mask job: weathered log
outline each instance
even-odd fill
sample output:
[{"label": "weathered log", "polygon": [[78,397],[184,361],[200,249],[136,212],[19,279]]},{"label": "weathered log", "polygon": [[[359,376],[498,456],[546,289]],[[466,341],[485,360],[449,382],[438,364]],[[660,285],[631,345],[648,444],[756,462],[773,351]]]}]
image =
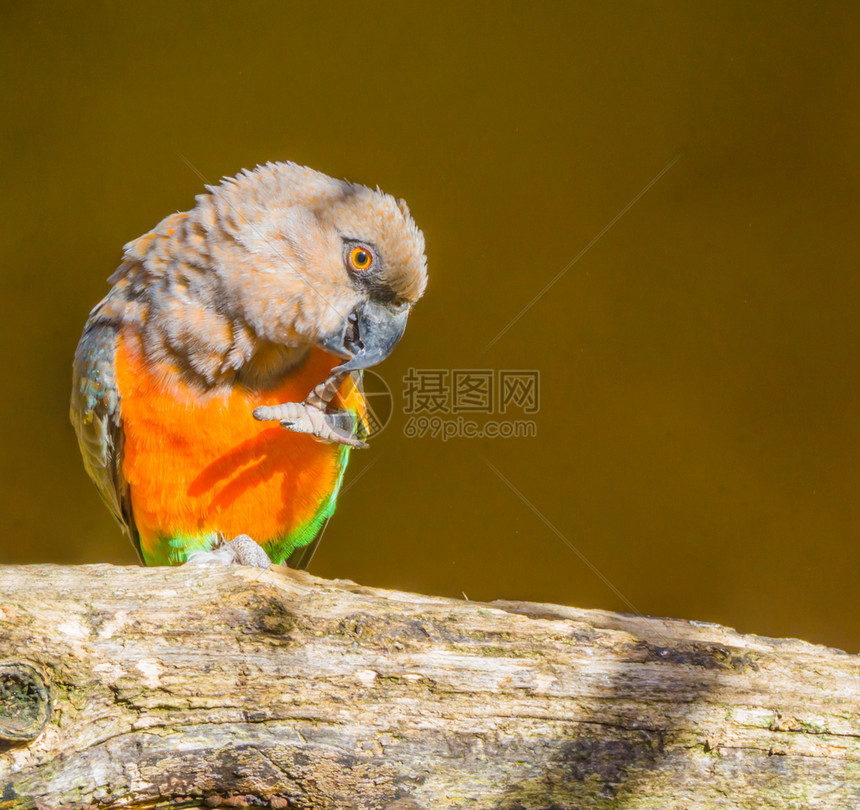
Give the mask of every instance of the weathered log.
[{"label": "weathered log", "polygon": [[528,603],[479,603],[374,589],[293,572],[201,565],[155,569],[99,565],[78,567],[33,566],[0,568],[0,808],[261,806],[302,808],[534,810],[541,808],[860,808],[860,657],[798,641],[741,635],[721,626]]}]

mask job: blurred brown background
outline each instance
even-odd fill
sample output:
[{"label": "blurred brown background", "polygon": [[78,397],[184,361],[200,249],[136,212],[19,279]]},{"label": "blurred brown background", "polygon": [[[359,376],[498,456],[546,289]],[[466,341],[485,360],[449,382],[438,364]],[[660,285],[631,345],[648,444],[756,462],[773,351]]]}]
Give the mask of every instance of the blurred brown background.
[{"label": "blurred brown background", "polygon": [[[699,2],[483,4],[245,3],[53,4],[4,2],[0,8],[2,223],[2,483],[0,563],[136,561],[84,472],[67,415],[71,357],[88,311],[105,292],[122,246],[173,211],[189,209],[203,182],[182,160],[183,155],[210,181],[267,160],[290,159],[406,196],[427,238],[431,283],[399,348],[379,370],[399,398],[392,423],[349,468],[350,485],[311,568],[317,574],[473,599],[520,598],[618,610],[629,609],[480,458],[484,456],[641,612],[716,621],[763,634],[788,635],[860,651],[860,442],[860,278],[858,274],[860,5],[845,3],[705,3]],[[403,435],[402,378],[409,368],[539,369],[542,398],[535,439],[410,439]],[[682,157],[487,352],[483,348],[679,153]]]}]

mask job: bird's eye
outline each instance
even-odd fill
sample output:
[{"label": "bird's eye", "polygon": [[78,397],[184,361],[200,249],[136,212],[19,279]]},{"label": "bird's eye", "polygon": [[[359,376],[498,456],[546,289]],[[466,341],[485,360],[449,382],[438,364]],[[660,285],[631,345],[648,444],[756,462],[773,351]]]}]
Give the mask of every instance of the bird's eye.
[{"label": "bird's eye", "polygon": [[365,272],[369,270],[373,262],[373,256],[369,249],[363,246],[355,246],[349,253],[349,262],[353,270],[361,272]]}]

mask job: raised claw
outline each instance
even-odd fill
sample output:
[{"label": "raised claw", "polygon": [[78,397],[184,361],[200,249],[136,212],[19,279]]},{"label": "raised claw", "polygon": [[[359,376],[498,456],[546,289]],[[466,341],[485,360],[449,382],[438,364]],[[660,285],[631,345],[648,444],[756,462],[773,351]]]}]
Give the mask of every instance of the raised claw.
[{"label": "raised claw", "polygon": [[316,404],[291,402],[272,406],[260,406],[253,410],[253,417],[259,421],[277,421],[285,428],[298,433],[308,434],[324,442],[344,444],[357,449],[366,449],[368,445],[352,433],[336,424],[343,421],[342,412],[321,410]]},{"label": "raised claw", "polygon": [[352,373],[348,371],[332,371],[326,379],[315,387],[305,400],[306,403],[322,410],[326,410],[328,406],[339,390],[344,380]]}]

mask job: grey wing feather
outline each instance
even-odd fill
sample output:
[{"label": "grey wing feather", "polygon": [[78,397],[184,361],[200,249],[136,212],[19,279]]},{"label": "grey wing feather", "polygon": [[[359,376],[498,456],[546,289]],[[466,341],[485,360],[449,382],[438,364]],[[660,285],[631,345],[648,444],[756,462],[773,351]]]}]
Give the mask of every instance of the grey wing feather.
[{"label": "grey wing feather", "polygon": [[128,535],[140,555],[139,540],[132,515],[129,487],[122,473],[123,434],[120,407],[120,396],[115,379],[115,357],[119,323],[111,314],[112,303],[109,295],[92,313],[77,348],[74,363],[70,418],[75,429],[86,470],[96,485],[102,498],[119,524]]}]

